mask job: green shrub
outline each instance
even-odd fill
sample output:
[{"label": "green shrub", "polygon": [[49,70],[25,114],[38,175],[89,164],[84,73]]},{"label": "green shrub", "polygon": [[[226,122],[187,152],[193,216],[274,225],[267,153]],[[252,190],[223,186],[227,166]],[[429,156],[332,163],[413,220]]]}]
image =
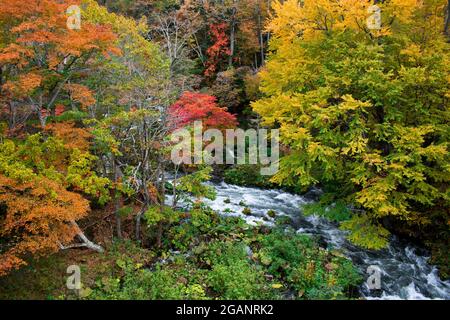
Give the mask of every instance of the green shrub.
[{"label": "green shrub", "polygon": [[171,246],[175,246],[175,249],[185,251],[204,240],[210,240],[217,237],[232,237],[233,235],[241,233],[242,229],[246,228],[245,221],[238,217],[225,217],[218,214],[210,208],[202,205],[199,205],[190,212],[190,218],[185,220],[171,228],[166,235],[165,244]]},{"label": "green shrub", "polygon": [[308,216],[309,215],[314,215],[314,214],[319,216],[324,217],[330,220],[339,222],[348,220],[352,217],[349,209],[343,201],[337,201],[329,205],[324,204],[320,202],[307,204],[302,207],[304,215]]},{"label": "green shrub", "polygon": [[319,299],[345,298],[348,290],[359,283],[361,279],[357,269],[353,266],[352,262],[340,256],[333,255],[328,251],[321,248],[308,236],[297,234],[291,231],[284,232],[281,230],[276,230],[261,239],[261,249],[257,252],[257,257],[261,263],[266,266],[268,271],[281,281],[285,281],[298,292],[298,296],[310,299],[321,298]]},{"label": "green shrub", "polygon": [[244,244],[239,242],[215,242],[210,244],[206,252],[202,255],[201,259],[206,262],[211,264],[211,271],[207,273],[208,284],[215,293],[223,299],[257,299],[274,298],[275,294],[264,276],[264,272],[253,263],[252,263],[247,255]]},{"label": "green shrub", "polygon": [[271,209],[269,211],[268,209],[267,215],[272,218],[275,218],[276,214],[276,211],[275,211]]},{"label": "green shrub", "polygon": [[[192,216],[172,228],[168,237],[182,253],[173,253],[165,247],[158,257],[143,249],[138,250],[131,242],[120,242],[121,246],[113,246],[109,251],[109,260],[114,262],[107,273],[101,271],[101,277],[82,290],[82,299],[215,299],[281,299],[294,291],[299,299],[324,299],[347,298],[349,291],[360,282],[361,278],[352,263],[337,252],[331,252],[319,247],[312,237],[295,233],[292,229],[280,228],[249,227],[241,219],[234,217],[222,217],[206,207],[198,207]],[[142,256],[146,251],[151,257],[152,263],[146,262]],[[145,269],[143,264],[150,266]]]},{"label": "green shrub", "polygon": [[124,278],[114,277],[103,279],[97,282],[97,286],[87,298],[92,299],[125,300],[133,300],[182,299],[186,298],[186,292],[187,288],[184,284],[177,281],[176,273],[171,269],[159,266],[154,271],[144,270],[139,270],[127,269]]},{"label": "green shrub", "polygon": [[224,181],[227,183],[242,186],[249,186],[263,188],[270,188],[274,186],[273,184],[269,182],[269,177],[260,174],[260,166],[256,165],[239,165],[225,171],[224,176]]}]

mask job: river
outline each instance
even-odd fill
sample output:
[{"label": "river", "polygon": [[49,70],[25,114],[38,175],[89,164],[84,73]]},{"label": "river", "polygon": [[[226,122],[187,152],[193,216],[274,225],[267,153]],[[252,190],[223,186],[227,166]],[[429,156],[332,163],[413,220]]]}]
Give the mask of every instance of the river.
[{"label": "river", "polygon": [[[367,299],[450,299],[450,281],[442,281],[439,277],[436,267],[427,263],[429,258],[427,251],[397,238],[393,237],[388,248],[378,251],[367,250],[354,246],[346,240],[344,231],[340,230],[336,224],[318,216],[302,216],[302,205],[313,201],[312,197],[295,195],[279,190],[265,190],[231,185],[223,183],[211,183],[217,191],[217,196],[214,201],[206,200],[205,202],[214,209],[225,215],[241,216],[250,224],[254,225],[258,223],[273,225],[275,220],[267,215],[267,211],[271,209],[276,211],[278,215],[287,215],[293,220],[292,225],[299,233],[308,234],[318,237],[321,244],[327,248],[341,250],[344,255],[351,259],[363,275],[369,276],[366,269],[370,266],[377,266],[381,272],[380,276],[381,282],[381,289],[371,291],[365,282],[359,287],[360,295]],[[242,200],[251,211],[251,215],[242,214]],[[224,203],[225,199],[230,199],[231,203]]]}]

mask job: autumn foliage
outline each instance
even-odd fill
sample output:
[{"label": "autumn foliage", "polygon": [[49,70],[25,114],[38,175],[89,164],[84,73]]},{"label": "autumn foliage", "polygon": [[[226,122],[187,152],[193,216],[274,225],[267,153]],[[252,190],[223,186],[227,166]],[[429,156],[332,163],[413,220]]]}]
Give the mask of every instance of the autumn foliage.
[{"label": "autumn foliage", "polygon": [[58,183],[47,178],[31,175],[24,180],[10,178],[0,172],[0,201],[7,209],[7,213],[1,224],[0,237],[6,237],[10,239],[0,254],[0,276],[25,264],[25,257],[30,254],[38,256],[58,251],[60,243],[69,243],[75,236],[78,230],[70,223],[86,216],[89,211],[89,202],[79,194],[68,191]]},{"label": "autumn foliage", "polygon": [[[426,244],[436,242],[446,263],[450,225],[449,106],[450,90],[449,19],[448,0],[255,0],[237,1],[171,0],[109,1],[87,0],[0,0],[0,277],[40,256],[61,250],[84,247],[102,252],[103,248],[88,239],[93,238],[107,249],[114,240],[134,240],[141,247],[150,248],[157,245],[150,260],[157,261],[185,237],[197,241],[185,227],[212,230],[202,211],[190,213],[189,198],[213,198],[213,189],[203,184],[214,170],[243,176],[252,171],[239,164],[230,171],[227,165],[212,168],[195,165],[174,164],[169,157],[175,145],[171,139],[175,129],[187,127],[181,133],[189,133],[196,121],[201,121],[204,130],[235,128],[239,124],[248,129],[277,129],[282,152],[277,173],[269,178],[253,175],[245,181],[259,180],[298,192],[317,187],[324,191],[321,203],[346,210],[340,225],[353,243],[371,249],[386,248],[391,234],[408,235]],[[186,150],[194,149],[194,158],[234,153],[211,144],[202,148],[186,138],[187,144],[176,144]],[[381,23],[377,28],[367,24],[373,3],[381,9]],[[80,28],[71,28],[69,8],[75,5],[81,12]],[[251,162],[250,136],[242,149]],[[165,208],[168,193],[174,200],[171,208]],[[174,179],[166,180],[169,172],[174,174]],[[87,237],[81,228],[92,231]],[[272,147],[271,160],[277,154]],[[178,206],[184,206],[180,216]]]},{"label": "autumn foliage", "polygon": [[0,7],[0,28],[2,43],[0,47],[0,66],[3,70],[2,78],[5,79],[0,84],[0,104],[7,106],[5,110],[10,113],[10,127],[14,126],[18,120],[17,112],[25,115],[37,114],[44,127],[48,115],[55,115],[57,100],[63,96],[69,97],[79,108],[85,108],[95,103],[92,91],[82,82],[83,76],[82,69],[92,64],[92,58],[99,54],[108,57],[112,54],[121,54],[115,46],[116,36],[109,26],[99,24],[95,25],[84,21],[81,30],[72,30],[67,27],[68,16],[65,11],[73,4],[81,5],[79,1],[32,0],[28,1],[16,0],[3,1]]},{"label": "autumn foliage", "polygon": [[196,121],[201,120],[204,128],[216,128],[220,129],[236,127],[237,123],[236,117],[217,105],[215,97],[207,94],[191,92],[185,92],[171,107],[169,111],[172,119],[172,121],[177,128],[189,125]]},{"label": "autumn foliage", "polygon": [[109,200],[109,180],[98,176],[92,169],[96,158],[88,152],[90,135],[86,130],[74,127],[73,123],[68,122],[63,124],[55,124],[48,127],[48,132],[53,132],[53,137],[42,134],[31,135],[26,139],[19,143],[6,139],[0,144],[0,213],[0,239],[9,239],[0,246],[0,276],[9,270],[26,264],[25,258],[28,254],[41,255],[59,250],[60,245],[64,246],[71,242],[79,231],[76,221],[86,216],[90,210],[88,196],[101,202]]},{"label": "autumn foliage", "polygon": [[281,142],[290,147],[290,154],[281,159],[280,170],[272,180],[285,185],[310,186],[317,183],[339,186],[335,196],[343,198],[357,208],[352,218],[341,225],[350,232],[349,239],[361,246],[377,249],[387,246],[392,225],[413,236],[428,230],[434,236],[439,229],[441,237],[448,237],[450,172],[449,167],[449,55],[448,41],[444,33],[444,14],[447,1],[386,1],[378,3],[382,10],[382,28],[370,31],[365,24],[369,2],[356,0],[340,1],[303,1],[289,0],[274,4],[275,14],[267,26],[272,33],[271,47],[273,51],[265,69],[260,72],[262,98],[253,104],[253,109],[262,116],[263,122],[280,128]]},{"label": "autumn foliage", "polygon": [[211,24],[210,26],[209,35],[213,41],[213,45],[208,48],[206,52],[208,59],[206,63],[205,75],[210,76],[214,74],[217,70],[222,60],[231,54],[229,47],[229,43],[230,41],[226,33],[227,25],[226,23],[222,23],[218,24]]},{"label": "autumn foliage", "polygon": [[77,149],[87,152],[90,146],[90,141],[92,138],[92,134],[86,129],[77,127],[73,121],[67,121],[65,122],[59,122],[48,124],[44,130],[48,132],[62,141],[67,148],[72,149]]}]

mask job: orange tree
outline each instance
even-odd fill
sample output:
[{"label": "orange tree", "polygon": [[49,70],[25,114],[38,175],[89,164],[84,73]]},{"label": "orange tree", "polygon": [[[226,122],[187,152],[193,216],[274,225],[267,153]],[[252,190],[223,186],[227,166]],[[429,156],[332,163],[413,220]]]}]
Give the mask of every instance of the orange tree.
[{"label": "orange tree", "polygon": [[68,16],[65,11],[72,5],[79,4],[79,1],[67,0],[62,1],[48,0],[10,0],[2,3],[0,10],[0,103],[9,116],[8,118],[10,129],[22,124],[32,115],[36,114],[44,127],[48,116],[55,113],[57,102],[63,97],[72,101],[73,106],[86,107],[95,103],[91,90],[79,82],[93,66],[96,56],[100,54],[107,56],[120,53],[115,46],[116,36],[106,24],[93,24],[83,20],[80,29],[72,29],[67,26]]},{"label": "orange tree", "polygon": [[[89,203],[87,197],[103,203],[109,200],[109,179],[98,177],[93,171],[94,157],[86,149],[89,136],[87,132],[83,132],[75,145],[69,138],[81,130],[73,128],[69,123],[61,126],[56,125],[51,128],[60,138],[43,134],[31,135],[21,143],[6,139],[0,142],[0,276],[26,263],[26,257],[30,255],[37,256],[72,247],[86,247],[102,252],[101,247],[89,241],[78,226],[77,221],[89,213]],[[82,243],[69,244],[77,234]],[[69,140],[73,144],[66,144]]]}]

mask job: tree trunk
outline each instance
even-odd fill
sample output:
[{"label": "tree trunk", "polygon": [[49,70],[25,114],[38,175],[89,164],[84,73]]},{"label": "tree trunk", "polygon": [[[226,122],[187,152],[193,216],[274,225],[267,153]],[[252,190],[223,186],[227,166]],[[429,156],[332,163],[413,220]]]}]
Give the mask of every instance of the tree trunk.
[{"label": "tree trunk", "polygon": [[258,24],[258,33],[260,48],[260,55],[261,61],[260,66],[264,66],[265,60],[264,47],[264,43],[262,31],[262,26],[261,11],[260,2],[258,2],[257,14]]},{"label": "tree trunk", "polygon": [[140,241],[141,239],[140,234],[141,226],[141,222],[142,216],[146,210],[147,209],[147,205],[144,205],[144,206],[141,210],[137,215],[136,217],[135,232],[135,236],[137,241]]},{"label": "tree trunk", "polygon": [[[270,16],[271,0],[267,0],[267,14],[270,18]],[[267,40],[266,38],[267,44],[269,44],[270,40],[270,32],[267,32]]]},{"label": "tree trunk", "polygon": [[[115,210],[116,228],[117,236],[119,239],[123,239],[122,238],[121,217],[119,212],[120,206],[120,199],[121,197],[119,192],[114,190]],[[112,156],[112,159],[114,171],[114,179],[115,185],[117,185],[119,178],[120,172],[119,174],[119,169],[115,160],[115,156]]]},{"label": "tree trunk", "polygon": [[449,31],[450,23],[450,0],[448,0],[446,13],[445,17],[444,32],[446,35],[450,37],[450,29]]},{"label": "tree trunk", "polygon": [[161,222],[159,222],[157,228],[157,239],[156,244],[159,249],[162,247],[162,239],[163,227],[163,223]]},{"label": "tree trunk", "polygon": [[45,129],[47,117],[42,114],[42,110],[40,107],[37,112],[38,112],[38,116],[42,129]]},{"label": "tree trunk", "polygon": [[235,48],[235,31],[236,23],[235,19],[236,13],[235,0],[233,0],[233,4],[231,21],[230,30],[230,48],[229,65],[230,69],[233,65],[233,60]]},{"label": "tree trunk", "polygon": [[14,102],[10,101],[9,102],[10,111],[9,118],[9,129],[13,130],[16,126],[16,109],[14,105]]},{"label": "tree trunk", "polygon": [[75,228],[78,236],[82,241],[84,246],[92,250],[96,251],[100,253],[104,252],[104,249],[100,246],[94,243],[87,238],[79,227],[77,223],[73,220],[72,219],[71,223]]},{"label": "tree trunk", "polygon": [[172,189],[173,199],[172,208],[174,208],[175,210],[177,203],[177,191],[176,187],[177,183],[178,175],[179,166],[177,164],[175,167],[175,174],[174,179],[172,183]]},{"label": "tree trunk", "polygon": [[116,233],[118,238],[122,240],[122,236],[121,217],[119,212],[120,208],[120,197],[118,193],[115,193],[115,210],[116,228]]}]

